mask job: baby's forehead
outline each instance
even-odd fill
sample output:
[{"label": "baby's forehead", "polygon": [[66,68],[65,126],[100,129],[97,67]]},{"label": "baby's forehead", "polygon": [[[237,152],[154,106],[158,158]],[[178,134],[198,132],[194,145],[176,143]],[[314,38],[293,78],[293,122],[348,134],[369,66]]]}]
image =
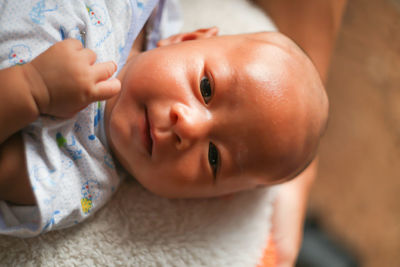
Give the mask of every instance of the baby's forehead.
[{"label": "baby's forehead", "polygon": [[290,176],[293,172],[299,168],[302,163],[303,162],[298,160],[296,149],[293,150],[293,155],[286,146],[281,147],[276,144],[276,140],[269,140],[268,136],[260,132],[253,132],[255,133],[246,139],[238,139],[237,145],[235,151],[233,152],[232,165],[229,175],[237,178],[238,179],[248,179],[258,184],[273,184]]},{"label": "baby's forehead", "polygon": [[244,147],[244,149],[239,149],[237,153],[235,153],[232,164],[234,164],[226,176],[230,177],[240,182],[247,183],[258,184],[262,183],[263,184],[267,182],[271,184],[282,177],[280,173],[281,165],[283,164],[270,164],[273,160],[269,162],[270,155],[266,156],[259,152],[266,152],[260,147],[254,150],[254,147]]},{"label": "baby's forehead", "polygon": [[[237,109],[236,112],[241,113],[246,113],[246,116],[244,116],[232,124],[228,124],[223,133],[222,138],[224,144],[229,151],[230,155],[231,175],[235,176],[239,175],[250,176],[250,177],[270,174],[272,175],[282,158],[283,153],[282,148],[278,143],[277,137],[285,135],[285,132],[280,132],[280,128],[272,127],[268,124],[273,124],[275,119],[273,114],[268,121],[265,116],[259,115],[263,111],[258,112],[246,105]],[[229,116],[227,119],[233,121],[232,117]]]},{"label": "baby's forehead", "polygon": [[228,91],[231,110],[226,111],[227,116],[226,120],[230,121],[231,136],[227,137],[233,149],[232,156],[232,163],[236,167],[231,170],[234,176],[240,175],[259,176],[264,173],[264,176],[278,177],[286,165],[295,170],[296,161],[292,160],[301,158],[301,154],[292,154],[291,151],[301,151],[303,141],[301,131],[308,123],[306,107],[310,94],[307,93],[306,82],[310,79],[305,77],[312,73],[308,63],[304,64],[300,52],[283,38],[272,36],[277,39],[272,41],[264,36],[242,36],[229,52],[229,68],[233,69],[231,77],[232,81]]},{"label": "baby's forehead", "polygon": [[[292,169],[296,168],[296,159],[300,156],[298,148],[302,146],[302,134],[299,134],[304,127],[304,117],[301,110],[297,110],[294,102],[290,102],[290,98],[282,99],[278,97],[267,94],[266,96],[259,92],[255,92],[250,98],[247,96],[242,99],[242,103],[237,105],[226,118],[228,122],[222,137],[226,141],[226,145],[231,149],[232,165],[234,166],[232,175],[237,176],[262,177],[270,179],[281,178],[281,174],[285,167]],[[227,136],[228,131],[231,135]]]}]

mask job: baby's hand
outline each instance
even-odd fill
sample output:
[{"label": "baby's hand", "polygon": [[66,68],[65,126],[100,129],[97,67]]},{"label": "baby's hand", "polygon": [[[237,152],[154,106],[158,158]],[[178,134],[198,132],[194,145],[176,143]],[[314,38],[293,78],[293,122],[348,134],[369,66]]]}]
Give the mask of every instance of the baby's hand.
[{"label": "baby's hand", "polygon": [[115,95],[120,91],[121,87],[119,80],[115,79],[108,80],[118,68],[114,62],[95,63],[96,59],[96,54],[91,50],[83,48],[80,41],[73,39],[68,39],[54,45],[40,55],[29,63],[24,65],[27,75],[31,85],[31,91],[39,110],[40,114],[46,114],[64,118],[72,116],[92,102],[107,99]]}]

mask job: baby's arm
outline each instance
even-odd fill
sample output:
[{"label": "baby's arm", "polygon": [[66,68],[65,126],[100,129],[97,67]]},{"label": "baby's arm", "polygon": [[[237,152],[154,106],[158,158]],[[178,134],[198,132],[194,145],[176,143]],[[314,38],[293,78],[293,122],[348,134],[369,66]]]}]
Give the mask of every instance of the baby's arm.
[{"label": "baby's arm", "polygon": [[26,76],[25,66],[16,66],[9,68],[0,71],[0,88],[1,92],[0,105],[0,144],[2,143],[14,133],[36,119],[39,114],[35,101],[30,91],[30,83]]},{"label": "baby's arm", "polygon": [[0,200],[6,200],[18,204],[34,204],[34,199],[30,186],[26,170],[22,139],[19,131],[33,121],[41,114],[45,114],[64,118],[72,116],[92,102],[109,98],[117,94],[121,86],[117,79],[108,80],[116,70],[116,63],[108,62],[95,64],[96,56],[94,52],[88,49],[83,49],[79,41],[70,39],[56,44],[37,57],[31,62],[21,66],[11,67],[0,71],[0,90],[1,94],[0,103]]},{"label": "baby's arm", "polygon": [[45,114],[65,118],[72,116],[92,102],[110,98],[119,92],[121,85],[117,79],[109,79],[117,69],[116,65],[112,62],[99,63],[95,64],[96,54],[88,49],[84,49],[78,40],[69,39],[54,45],[41,54],[31,62],[21,66],[16,66],[0,70],[0,88],[2,97],[0,99],[0,144],[13,134],[35,120],[41,114]]}]

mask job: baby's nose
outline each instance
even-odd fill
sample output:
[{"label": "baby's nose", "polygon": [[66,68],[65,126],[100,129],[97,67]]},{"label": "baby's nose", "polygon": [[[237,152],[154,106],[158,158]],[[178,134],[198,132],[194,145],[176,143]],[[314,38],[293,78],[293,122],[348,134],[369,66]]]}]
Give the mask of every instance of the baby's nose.
[{"label": "baby's nose", "polygon": [[170,114],[172,123],[172,130],[176,137],[176,147],[180,150],[188,148],[196,142],[203,139],[208,138],[210,130],[211,122],[211,113],[204,107],[199,107],[195,106],[191,107],[187,105],[179,103],[175,103],[171,108]]}]

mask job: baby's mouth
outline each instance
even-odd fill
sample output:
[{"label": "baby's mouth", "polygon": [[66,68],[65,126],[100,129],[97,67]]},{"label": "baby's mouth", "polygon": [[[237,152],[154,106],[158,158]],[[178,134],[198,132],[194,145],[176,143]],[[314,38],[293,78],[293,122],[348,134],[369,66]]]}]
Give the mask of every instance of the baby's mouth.
[{"label": "baby's mouth", "polygon": [[151,123],[148,116],[147,108],[145,106],[145,145],[148,152],[150,156],[152,155],[153,141],[151,137]]}]

